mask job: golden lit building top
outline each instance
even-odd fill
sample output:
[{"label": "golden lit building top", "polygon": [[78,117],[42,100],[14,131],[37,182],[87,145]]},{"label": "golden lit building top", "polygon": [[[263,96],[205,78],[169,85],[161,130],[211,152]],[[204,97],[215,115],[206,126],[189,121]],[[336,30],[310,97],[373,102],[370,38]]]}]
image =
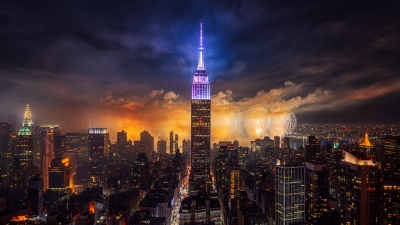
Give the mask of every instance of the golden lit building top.
[{"label": "golden lit building top", "polygon": [[369,140],[367,131],[365,134],[365,136],[363,142],[360,144],[363,146],[369,147],[372,146],[372,145]]},{"label": "golden lit building top", "polygon": [[23,126],[27,126],[29,127],[33,125],[32,116],[32,114],[28,103],[24,114],[24,119]]}]

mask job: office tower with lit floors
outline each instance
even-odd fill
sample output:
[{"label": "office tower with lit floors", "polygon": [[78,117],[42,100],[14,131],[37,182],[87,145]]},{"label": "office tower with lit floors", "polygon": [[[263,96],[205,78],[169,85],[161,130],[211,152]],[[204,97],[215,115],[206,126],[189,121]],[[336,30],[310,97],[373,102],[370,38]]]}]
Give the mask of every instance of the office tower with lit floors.
[{"label": "office tower with lit floors", "polygon": [[193,78],[191,106],[191,169],[189,186],[190,188],[190,195],[196,195],[199,190],[209,191],[211,187],[210,166],[210,147],[211,115],[210,85],[208,81],[208,75],[204,66],[204,57],[202,41],[202,23],[200,26],[200,42],[198,66]]},{"label": "office tower with lit floors", "polygon": [[275,191],[276,189],[275,198],[275,224],[278,225],[300,224],[304,222],[305,216],[305,168],[304,166],[288,165],[281,161],[279,159],[276,166]]},{"label": "office tower with lit floors", "polygon": [[374,163],[372,158],[366,157],[362,154],[358,152],[352,152],[342,151],[342,156],[343,158],[340,163],[340,170],[338,174],[340,185],[340,190],[338,195],[340,214],[340,224],[346,225],[351,224],[369,225],[376,224],[382,224],[382,189],[383,173],[377,164]]},{"label": "office tower with lit floors", "polygon": [[189,196],[182,200],[179,216],[180,220],[180,224],[191,223],[203,223],[207,224],[211,222],[222,225],[222,212],[220,203],[216,194],[211,193],[211,183],[210,152],[211,110],[210,89],[210,85],[208,81],[208,75],[204,66],[204,60],[202,32],[202,22],[200,25],[200,42],[198,66],[193,78],[191,106],[191,148],[190,152],[191,160],[191,168],[189,182]]},{"label": "office tower with lit floors", "polygon": [[12,140],[12,127],[11,123],[0,123],[0,151],[1,163],[0,167],[1,171],[1,187],[7,186],[8,184],[8,175],[9,165],[11,164],[12,160],[11,142]]},{"label": "office tower with lit floors", "polygon": [[91,187],[98,186],[96,187],[102,186],[105,191],[106,177],[106,169],[105,167],[106,163],[106,159],[108,155],[109,143],[109,134],[106,128],[91,128],[88,130],[89,152],[89,174],[90,178],[89,185]]}]

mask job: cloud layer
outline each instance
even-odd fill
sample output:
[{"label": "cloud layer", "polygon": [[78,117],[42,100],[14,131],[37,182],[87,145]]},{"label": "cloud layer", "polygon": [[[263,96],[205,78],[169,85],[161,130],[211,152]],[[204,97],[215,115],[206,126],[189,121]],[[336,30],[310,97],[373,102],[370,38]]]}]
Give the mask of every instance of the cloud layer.
[{"label": "cloud layer", "polygon": [[276,1],[233,1],[217,3],[213,1],[187,1],[180,0],[172,2],[144,1],[137,3],[131,1],[112,3],[107,1],[83,2],[42,1],[38,2],[0,2],[0,119],[4,122],[12,112],[21,120],[26,102],[31,104],[34,118],[38,124],[53,123],[61,124],[66,130],[83,129],[92,126],[108,126],[114,133],[121,129],[131,130],[131,138],[137,138],[140,130],[151,129],[155,137],[164,137],[171,130],[177,130],[184,137],[188,137],[188,115],[192,76],[197,67],[198,23],[203,19],[205,54],[205,65],[210,77],[215,123],[233,124],[234,130],[226,128],[213,133],[220,135],[214,139],[253,138],[254,134],[245,115],[268,115],[268,103],[280,98],[282,107],[296,115],[299,123],[311,122],[330,123],[400,123],[399,105],[394,103],[400,99],[400,30],[400,17],[397,10],[399,3],[395,1],[388,1],[366,4],[362,1],[335,1],[327,2],[315,1],[284,3]]}]

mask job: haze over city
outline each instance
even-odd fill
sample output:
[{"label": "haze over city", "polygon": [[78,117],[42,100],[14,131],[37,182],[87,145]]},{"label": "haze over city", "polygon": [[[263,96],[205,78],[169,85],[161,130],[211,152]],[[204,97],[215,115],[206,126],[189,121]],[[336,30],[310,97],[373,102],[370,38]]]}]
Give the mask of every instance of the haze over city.
[{"label": "haze over city", "polygon": [[212,140],[235,139],[248,141],[264,134],[277,135],[273,133],[256,134],[252,119],[256,117],[265,118],[275,117],[267,110],[269,102],[280,99],[280,107],[295,114],[299,123],[343,123],[396,124],[400,122],[397,114],[399,107],[395,102],[400,98],[399,53],[399,29],[398,2],[388,1],[381,3],[364,4],[360,1],[351,2],[345,1],[324,2],[314,1],[288,3],[256,1],[233,1],[218,3],[209,1],[141,2],[55,2],[46,1],[31,3],[2,2],[0,9],[1,28],[0,37],[1,116],[6,119],[9,113],[15,113],[18,118],[22,118],[26,104],[30,103],[35,124],[58,124],[65,130],[86,129],[90,127],[108,127],[110,131],[126,130],[130,138],[137,139],[140,131],[147,129],[157,137],[166,138],[170,130],[174,130],[184,138],[189,136],[190,100],[191,76],[197,65],[198,26],[194,26],[202,20],[204,25],[205,66],[209,74],[211,85],[213,123],[224,129],[235,128],[235,134],[217,130],[217,126],[212,127]]}]

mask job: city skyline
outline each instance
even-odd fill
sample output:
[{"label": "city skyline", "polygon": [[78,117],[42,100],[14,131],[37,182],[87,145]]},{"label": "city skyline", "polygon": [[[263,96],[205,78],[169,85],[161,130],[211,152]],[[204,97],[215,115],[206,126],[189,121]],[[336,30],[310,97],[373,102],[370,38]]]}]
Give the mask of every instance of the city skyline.
[{"label": "city skyline", "polygon": [[[283,99],[285,107],[294,112],[300,124],[308,122],[398,124],[400,120],[396,114],[399,106],[393,103],[399,98],[400,81],[397,62],[399,47],[398,17],[394,8],[399,5],[393,2],[377,3],[370,5],[351,3],[302,3],[284,4],[264,3],[259,2],[222,4],[205,2],[197,3],[178,2],[182,7],[161,4],[153,6],[148,3],[111,4],[100,2],[95,4],[73,3],[38,3],[33,4],[3,3],[0,12],[3,22],[1,35],[0,72],[2,80],[0,113],[2,120],[6,120],[9,113],[22,113],[28,102],[31,106],[35,124],[57,124],[70,129],[94,127],[107,127],[116,131],[122,129],[137,133],[145,129],[151,130],[156,137],[168,138],[166,131],[174,130],[185,138],[189,136],[189,111],[191,75],[197,65],[196,55],[198,31],[194,25],[202,18],[207,35],[203,38],[206,45],[205,58],[213,87],[211,91],[212,99],[234,101],[233,109],[241,111],[278,98]],[[255,137],[247,129],[239,137],[247,135],[247,140]]]}]

